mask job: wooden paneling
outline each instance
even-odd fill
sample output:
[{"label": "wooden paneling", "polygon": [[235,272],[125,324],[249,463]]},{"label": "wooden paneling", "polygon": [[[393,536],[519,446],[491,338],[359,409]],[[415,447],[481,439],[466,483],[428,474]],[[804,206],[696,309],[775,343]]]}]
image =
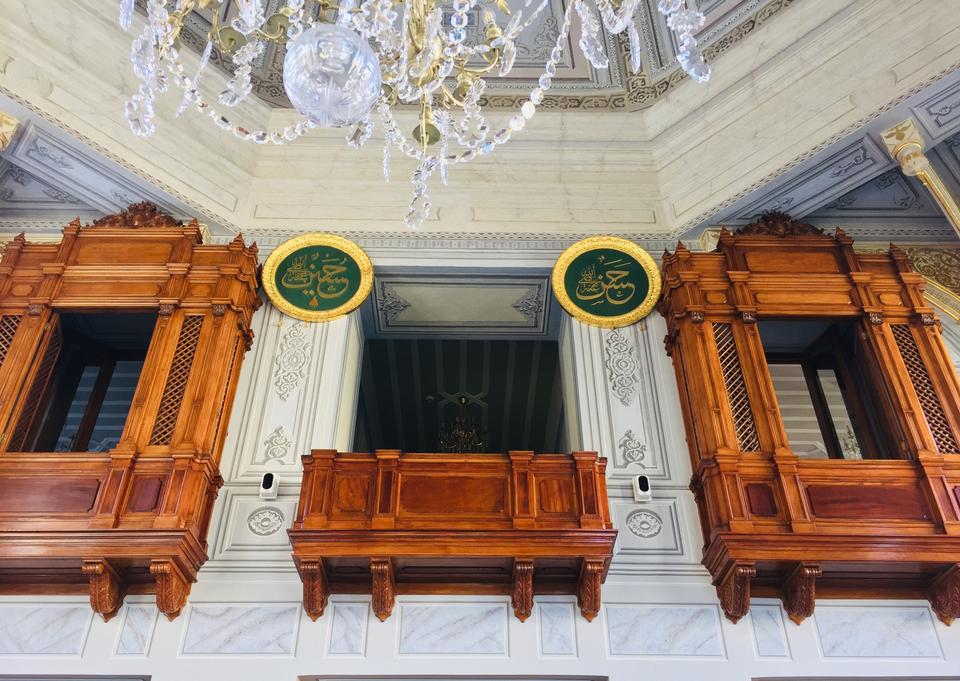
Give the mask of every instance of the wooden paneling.
[{"label": "wooden paneling", "polygon": [[452,474],[419,475],[408,473],[403,473],[400,482],[400,499],[399,518],[420,515],[468,515],[504,517],[507,513],[507,480],[501,476],[472,476]]},{"label": "wooden paneling", "polygon": [[[936,612],[946,623],[960,615],[960,599],[950,596],[960,583],[960,455],[952,453],[960,435],[960,387],[933,313],[922,296],[923,277],[913,271],[904,253],[894,247],[884,254],[858,254],[840,230],[833,237],[775,212],[733,234],[723,230],[714,253],[692,253],[681,244],[663,259],[664,294],[658,308],[668,324],[666,347],[675,365],[694,473],[692,483],[706,544],[703,562],[712,574],[725,614],[735,622],[747,612],[752,582],[762,586],[765,594],[778,593],[795,622],[812,614],[817,583],[823,582],[834,594],[915,597],[917,585],[924,585]],[[858,378],[875,387],[876,417],[890,436],[889,451],[864,451],[878,460],[802,459],[790,447],[756,321],[799,318],[853,320],[858,340]],[[862,574],[881,575],[863,581]]]},{"label": "wooden paneling", "polygon": [[860,521],[887,519],[927,520],[931,518],[918,485],[860,485],[856,484],[830,485],[806,485],[805,489],[814,516],[822,518],[841,518]]},{"label": "wooden paneling", "polygon": [[756,516],[761,517],[770,517],[778,515],[778,511],[773,491],[770,485],[759,483],[751,483],[746,486],[751,513]]},{"label": "wooden paneling", "polygon": [[[508,593],[514,596],[514,611],[522,620],[529,616],[533,592],[579,594],[583,616],[592,619],[599,610],[599,585],[605,576],[616,536],[610,521],[605,484],[605,461],[586,451],[567,455],[537,455],[523,450],[506,455],[402,454],[394,450],[379,450],[374,454],[341,453],[317,449],[303,459],[304,476],[296,519],[289,534],[304,587],[304,601],[308,614],[315,619],[321,615],[329,593],[371,591],[377,617],[388,617],[394,593]],[[377,504],[371,503],[369,491],[374,478],[377,482]],[[326,503],[327,490],[332,490],[333,503]]]},{"label": "wooden paneling", "polygon": [[0,513],[35,513],[48,514],[77,513],[86,514],[92,511],[102,481],[94,478],[49,477],[11,477],[2,478],[3,492],[0,496]]},{"label": "wooden paneling", "polygon": [[135,476],[131,488],[130,500],[128,504],[128,510],[134,512],[147,512],[154,511],[157,507],[163,483],[163,478],[153,477]]},{"label": "wooden paneling", "polygon": [[[0,554],[0,593],[38,592],[75,593],[79,584],[89,584],[94,608],[106,619],[114,615],[128,583],[141,592],[155,590],[159,609],[171,618],[179,613],[205,556],[205,541],[212,505],[220,483],[218,461],[225,433],[221,422],[229,414],[243,353],[249,346],[251,316],[260,303],[257,293],[257,252],[238,238],[228,245],[203,245],[197,221],[183,225],[146,204],[139,204],[83,227],[78,220],[65,227],[60,245],[30,244],[21,235],[8,246],[0,263],[0,344],[6,355],[0,366]],[[59,312],[155,311],[157,321],[120,442],[109,452],[30,453],[36,406],[42,399],[59,344]],[[184,328],[191,331],[187,350],[178,341]],[[56,566],[57,580],[49,579],[51,566]]]}]

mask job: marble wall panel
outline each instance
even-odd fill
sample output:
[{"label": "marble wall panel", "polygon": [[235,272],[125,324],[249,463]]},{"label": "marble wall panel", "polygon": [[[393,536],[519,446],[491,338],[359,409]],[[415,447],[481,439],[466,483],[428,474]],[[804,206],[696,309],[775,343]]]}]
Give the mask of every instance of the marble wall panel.
[{"label": "marble wall panel", "polygon": [[117,655],[145,656],[149,654],[149,650],[158,612],[154,605],[137,605],[129,604],[125,609],[116,651]]},{"label": "marble wall panel", "polygon": [[505,604],[496,603],[484,604],[457,604],[440,605],[422,604],[405,604],[401,606],[399,655],[507,655],[507,609]]},{"label": "marble wall panel", "polygon": [[781,609],[779,605],[766,605],[752,604],[750,610],[750,617],[752,624],[757,655],[762,658],[770,657],[777,658],[786,658],[790,657]]},{"label": "marble wall panel", "polygon": [[606,607],[606,621],[608,630],[609,650],[611,656],[719,657],[724,657],[724,645],[718,610],[714,605],[693,606],[667,605],[611,605]]},{"label": "marble wall panel", "polygon": [[182,648],[182,655],[293,655],[300,609],[298,605],[249,605],[195,604],[190,607],[189,618]]},{"label": "marble wall panel", "polygon": [[818,605],[814,615],[824,658],[900,658],[904,657],[931,658],[942,657],[942,652],[930,611],[927,607],[891,606],[828,606]]},{"label": "marble wall panel", "polygon": [[41,606],[30,605],[18,606],[0,606],[0,655],[81,656],[93,614],[89,606],[84,604],[75,606],[71,605]]},{"label": "marble wall panel", "polygon": [[574,606],[570,603],[537,603],[539,625],[540,653],[545,656],[577,656],[577,643]]},{"label": "marble wall panel", "polygon": [[369,612],[369,607],[367,603],[334,603],[333,608],[333,613],[328,653],[332,655],[344,655],[363,656],[365,651],[365,643]]}]

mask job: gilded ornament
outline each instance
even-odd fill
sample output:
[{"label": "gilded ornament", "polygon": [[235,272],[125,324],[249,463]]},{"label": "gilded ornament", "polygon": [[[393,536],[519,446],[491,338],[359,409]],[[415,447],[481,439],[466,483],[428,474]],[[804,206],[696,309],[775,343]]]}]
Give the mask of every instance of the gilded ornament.
[{"label": "gilded ornament", "polygon": [[4,112],[0,111],[0,151],[5,150],[10,144],[19,126],[19,121],[14,117]]},{"label": "gilded ornament", "polygon": [[555,296],[566,311],[578,320],[591,325],[609,328],[628,326],[647,316],[653,309],[661,292],[661,277],[655,261],[645,250],[628,240],[610,236],[589,237],[572,245],[561,254],[553,268],[552,283]]},{"label": "gilded ornament", "polygon": [[286,315],[308,322],[329,321],[350,313],[362,303],[372,290],[373,268],[369,258],[361,248],[347,239],[329,234],[313,233],[291,239],[278,246],[269,256],[263,268],[263,286],[272,303]]}]

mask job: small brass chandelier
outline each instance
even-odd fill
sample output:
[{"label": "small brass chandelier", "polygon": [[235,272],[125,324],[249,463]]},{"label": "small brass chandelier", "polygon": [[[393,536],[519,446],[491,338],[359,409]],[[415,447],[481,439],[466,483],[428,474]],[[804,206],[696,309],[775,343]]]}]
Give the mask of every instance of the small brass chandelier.
[{"label": "small brass chandelier", "polygon": [[[412,177],[413,195],[404,223],[412,229],[419,227],[431,211],[426,183],[437,172],[445,185],[449,166],[487,155],[519,133],[535,114],[555,76],[575,14],[580,26],[579,49],[595,69],[606,69],[609,61],[602,42],[601,26],[611,34],[628,33],[632,72],[640,71],[642,47],[634,16],[641,0],[567,0],[556,40],[536,85],[505,127],[496,130],[488,124],[480,104],[489,78],[508,76],[517,56],[516,38],[539,19],[549,0],[520,0],[524,7],[511,9],[505,0],[261,0],[236,0],[236,16],[227,24],[221,18],[223,0],[146,0],[147,24],[132,42],[131,59],[141,85],[126,105],[125,114],[133,133],[147,137],[155,132],[155,99],[173,83],[183,91],[177,116],[194,109],[240,139],[260,144],[288,144],[316,127],[344,127],[348,145],[359,149],[371,138],[374,114],[379,118],[384,132],[383,171],[389,181],[391,155],[398,152],[417,161]],[[285,47],[283,82],[288,97],[301,118],[295,123],[278,130],[254,130],[235,123],[224,113],[250,96],[252,67],[270,42]],[[710,74],[694,35],[704,24],[704,14],[687,8],[684,0],[659,0],[658,8],[677,37],[678,59],[684,70],[697,81],[708,81]],[[178,37],[190,12],[206,9],[212,10],[212,22],[198,68],[188,75],[179,57]],[[200,93],[200,81],[214,47],[232,59],[235,69],[215,104]],[[400,129],[394,113],[397,106],[418,106],[420,120],[409,136]],[[120,0],[120,27],[131,28],[135,0]],[[470,21],[482,24],[479,40],[467,40]]]}]

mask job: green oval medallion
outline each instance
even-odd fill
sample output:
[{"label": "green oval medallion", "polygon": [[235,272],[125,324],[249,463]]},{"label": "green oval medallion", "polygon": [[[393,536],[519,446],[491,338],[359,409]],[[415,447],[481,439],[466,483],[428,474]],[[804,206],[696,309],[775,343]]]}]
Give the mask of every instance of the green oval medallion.
[{"label": "green oval medallion", "polygon": [[286,314],[309,321],[323,321],[344,315],[356,308],[369,294],[372,284],[372,267],[367,256],[358,246],[343,238],[324,234],[313,234],[295,238],[282,244],[271,254],[264,266],[263,279],[265,288],[272,302]]},{"label": "green oval medallion", "polygon": [[574,244],[561,255],[554,269],[553,284],[555,295],[569,313],[584,322],[605,327],[625,326],[634,323],[652,310],[660,291],[660,276],[655,263],[646,251],[626,240],[613,237],[594,237]]}]

